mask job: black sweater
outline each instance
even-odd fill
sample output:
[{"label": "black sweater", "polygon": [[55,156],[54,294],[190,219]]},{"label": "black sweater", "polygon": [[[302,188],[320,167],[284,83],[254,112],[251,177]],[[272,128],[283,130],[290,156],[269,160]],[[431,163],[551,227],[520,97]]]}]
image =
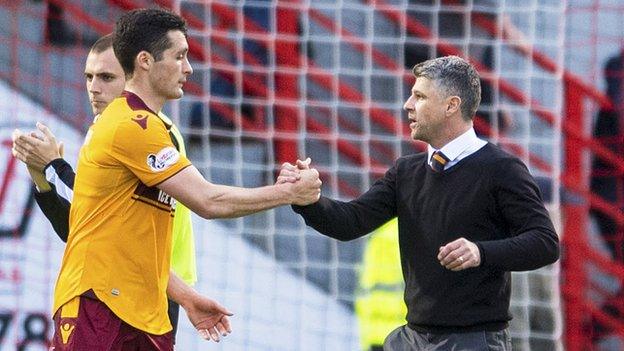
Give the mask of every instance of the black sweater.
[{"label": "black sweater", "polygon": [[[538,187],[522,162],[492,144],[488,144],[446,171],[434,173],[427,164],[427,152],[399,158],[393,167],[365,193],[353,201],[343,202],[322,197],[317,203],[306,207],[293,206],[294,210],[303,216],[307,224],[323,234],[341,240],[352,240],[368,233],[396,215],[399,220],[399,238],[402,267],[406,286],[404,298],[408,308],[407,321],[411,328],[425,332],[447,332],[503,329],[511,318],[509,312],[510,290],[510,271],[532,270],[557,261],[559,253],[558,238],[547,212],[542,203]],[[479,267],[453,272],[442,267],[436,257],[440,247],[461,237],[475,242],[480,249],[481,263]]]}]

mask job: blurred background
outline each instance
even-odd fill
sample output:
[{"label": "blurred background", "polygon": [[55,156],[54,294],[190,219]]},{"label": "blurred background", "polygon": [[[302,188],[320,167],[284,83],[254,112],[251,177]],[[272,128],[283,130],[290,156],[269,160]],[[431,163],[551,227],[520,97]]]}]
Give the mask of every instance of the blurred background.
[{"label": "blurred background", "polygon": [[[249,187],[273,183],[281,163],[309,156],[320,171],[325,195],[348,201],[367,189],[399,156],[422,151],[425,145],[410,141],[403,104],[414,81],[410,68],[426,59],[453,54],[469,59],[482,74],[483,100],[474,125],[479,135],[523,159],[536,178],[564,246],[561,262],[534,272],[513,274],[511,333],[515,350],[624,350],[624,130],[620,129],[623,113],[624,3],[616,0],[389,0],[241,1],[155,0],[0,0],[0,350],[45,350],[51,334],[51,299],[64,247],[33,201],[30,182],[25,167],[10,156],[10,134],[13,129],[32,130],[36,121],[45,122],[66,146],[66,157],[73,166],[91,117],[82,69],[89,46],[100,36],[112,31],[114,22],[125,10],[158,5],[179,12],[189,23],[190,57],[194,70],[181,100],[167,104],[165,112],[174,119],[185,136],[190,159],[211,182]],[[182,315],[177,350],[375,350],[389,331],[405,322],[396,226],[392,222],[366,237],[346,244],[325,238],[309,228],[287,207],[240,219],[207,221],[194,217],[199,279],[196,288],[234,311],[233,333],[218,345],[202,341]]]}]

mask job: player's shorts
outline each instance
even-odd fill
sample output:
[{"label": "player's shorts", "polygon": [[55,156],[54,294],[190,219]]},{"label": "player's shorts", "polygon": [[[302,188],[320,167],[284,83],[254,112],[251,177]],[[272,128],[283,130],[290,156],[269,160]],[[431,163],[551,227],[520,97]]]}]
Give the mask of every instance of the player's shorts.
[{"label": "player's shorts", "polygon": [[50,350],[57,351],[124,351],[128,350],[137,351],[173,351],[173,336],[172,331],[162,335],[155,335],[147,333],[131,326],[120,319],[102,302],[98,300],[93,292],[89,291],[81,296],[76,297],[64,305],[55,313],[54,318],[55,331]]}]

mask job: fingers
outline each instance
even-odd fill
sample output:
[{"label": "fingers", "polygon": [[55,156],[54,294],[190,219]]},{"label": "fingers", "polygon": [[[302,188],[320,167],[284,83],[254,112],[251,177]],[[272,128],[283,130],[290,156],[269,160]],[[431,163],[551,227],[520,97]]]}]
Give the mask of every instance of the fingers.
[{"label": "fingers", "polygon": [[217,312],[224,314],[226,316],[233,316],[233,313],[228,310],[224,307],[218,304],[217,303],[215,309],[216,307]]},{"label": "fingers", "polygon": [[301,175],[299,171],[295,171],[284,169],[282,169],[277,179],[276,184],[289,183],[293,183],[300,179]]},{"label": "fingers", "polygon": [[33,131],[29,133],[29,136],[37,140],[41,141],[45,141],[44,137],[38,133]]},{"label": "fingers", "polygon": [[228,334],[232,332],[232,330],[230,322],[228,317],[226,316],[222,318],[220,322],[224,328],[227,332]]},{"label": "fingers", "polygon": [[461,246],[461,239],[460,239],[453,241],[443,246],[439,249],[438,259],[443,265],[457,258],[458,257],[448,257],[452,252],[460,248]]},{"label": "fingers", "polygon": [[203,339],[207,340],[211,340],[216,342],[220,342],[220,337],[219,333],[216,329],[216,327],[210,327],[212,328],[204,329],[199,329],[198,332]]},{"label": "fingers", "polygon": [[456,259],[452,261],[444,267],[446,268],[453,271],[458,271],[463,269],[468,268],[468,260],[463,257],[465,256],[460,254]]},{"label": "fingers", "polygon": [[294,165],[288,162],[284,162],[281,167],[281,170],[286,170],[294,172],[297,171],[297,167]]},{"label": "fingers", "polygon": [[17,129],[15,129],[12,133],[12,142],[15,142],[20,135],[24,133],[21,130]]},{"label": "fingers", "polygon": [[460,238],[444,246],[440,247],[438,257],[437,257],[441,265],[450,270],[454,271],[458,271],[472,267],[476,267],[480,265],[480,255],[478,247],[473,243],[464,238]]},{"label": "fingers", "polygon": [[452,270],[461,266],[467,262],[467,257],[469,256],[467,250],[458,249],[452,251],[441,259],[439,259],[441,265],[448,269]]},{"label": "fingers", "polygon": [[52,133],[47,126],[40,122],[37,122],[36,126],[47,138],[48,140],[55,141],[55,137]]},{"label": "fingers", "polygon": [[228,330],[222,322],[219,322],[215,327],[220,334],[220,335],[224,337],[228,335],[231,331]]},{"label": "fingers", "polygon": [[296,162],[297,168],[301,170],[309,169],[310,168],[309,166],[311,162],[311,158],[307,157],[306,160],[302,161],[298,159]]},{"label": "fingers", "polygon": [[[46,163],[41,160],[36,152],[33,152],[34,147],[27,142],[23,142],[24,135],[21,135],[13,144],[12,153],[16,158],[30,166],[31,166],[38,170],[42,170],[45,166]],[[27,138],[31,137],[25,136]]]},{"label": "fingers", "polygon": [[293,183],[294,183],[300,178],[298,177],[283,176],[279,175],[276,181],[276,184]]},{"label": "fingers", "polygon": [[14,143],[17,144],[21,145],[25,147],[30,147],[30,148],[38,146],[44,143],[36,137],[34,137],[28,134],[20,134],[22,135],[18,136]]},{"label": "fingers", "polygon": [[210,337],[213,341],[218,342],[220,341],[220,335],[216,327],[212,327],[212,328],[207,329],[208,333],[209,333]]},{"label": "fingers", "polygon": [[28,164],[26,156],[24,154],[14,147],[13,146],[12,151],[13,156],[22,162],[26,164]]},{"label": "fingers", "polygon": [[198,332],[202,338],[206,340],[210,340],[211,339],[210,334],[209,334],[207,329],[198,329]]},{"label": "fingers", "polygon": [[23,159],[26,160],[29,153],[28,149],[22,145],[17,143],[13,144],[12,152],[14,156],[21,160]]}]

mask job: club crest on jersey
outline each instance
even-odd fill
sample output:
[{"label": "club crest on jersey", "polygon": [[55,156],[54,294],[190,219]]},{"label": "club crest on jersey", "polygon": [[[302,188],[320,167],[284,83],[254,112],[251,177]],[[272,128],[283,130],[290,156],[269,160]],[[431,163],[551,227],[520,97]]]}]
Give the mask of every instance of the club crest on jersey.
[{"label": "club crest on jersey", "polygon": [[147,125],[148,115],[143,115],[145,116],[139,115],[135,116],[137,117],[132,118],[132,121],[136,122],[143,130],[147,129]]},{"label": "club crest on jersey", "polygon": [[156,154],[149,154],[147,157],[147,164],[153,172],[160,172],[168,168],[179,160],[179,152],[173,147],[165,147]]}]

